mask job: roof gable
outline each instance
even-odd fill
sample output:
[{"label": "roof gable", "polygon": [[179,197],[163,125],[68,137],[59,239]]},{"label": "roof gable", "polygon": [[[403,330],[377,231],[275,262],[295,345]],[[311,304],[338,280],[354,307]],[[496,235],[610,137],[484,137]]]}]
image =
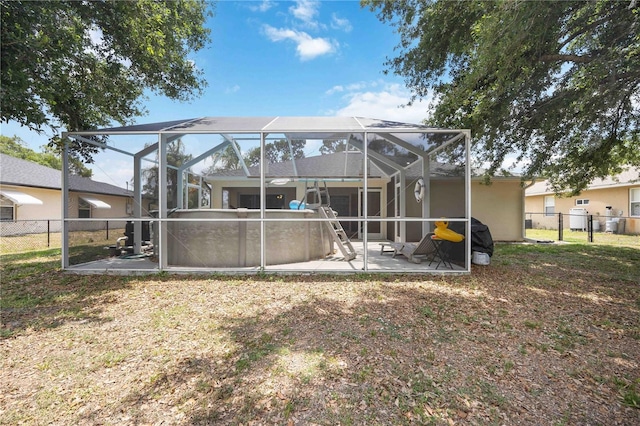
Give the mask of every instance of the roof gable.
[{"label": "roof gable", "polygon": [[[11,185],[52,189],[61,190],[61,182],[62,176],[61,171],[29,161],[17,158],[4,154],[0,154],[0,183],[7,185]],[[84,192],[99,194],[123,196],[130,196],[134,193],[123,188],[101,182],[94,181],[85,177],[69,175],[69,191]]]},{"label": "roof gable", "polygon": [[[603,179],[596,179],[588,185],[585,191],[590,190],[595,190],[631,186],[640,184],[640,168],[631,167],[620,174],[613,176],[607,177]],[[551,188],[548,181],[544,180],[536,183],[525,190],[526,196],[547,195],[555,193]]]}]

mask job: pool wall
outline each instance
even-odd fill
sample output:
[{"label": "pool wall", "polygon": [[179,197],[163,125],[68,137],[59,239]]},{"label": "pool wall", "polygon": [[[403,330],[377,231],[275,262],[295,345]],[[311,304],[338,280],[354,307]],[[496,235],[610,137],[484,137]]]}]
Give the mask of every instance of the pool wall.
[{"label": "pool wall", "polygon": [[[172,213],[170,218],[189,219],[209,219],[213,221],[175,221],[167,222],[167,258],[169,266],[211,267],[215,268],[248,267],[260,266],[261,253],[260,242],[260,222],[242,219],[260,219],[260,210],[244,209],[216,209],[178,210]],[[325,223],[317,221],[292,221],[265,222],[266,265],[273,265],[300,262],[324,258],[333,251],[333,243]],[[265,218],[296,219],[316,218],[320,217],[318,212],[313,210],[265,210]],[[215,219],[234,219],[238,221],[215,221]]]}]

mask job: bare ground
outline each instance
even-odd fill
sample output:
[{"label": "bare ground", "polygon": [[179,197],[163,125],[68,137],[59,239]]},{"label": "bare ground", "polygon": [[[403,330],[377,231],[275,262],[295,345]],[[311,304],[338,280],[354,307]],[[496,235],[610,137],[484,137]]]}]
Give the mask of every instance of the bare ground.
[{"label": "bare ground", "polygon": [[4,263],[0,387],[0,424],[105,425],[269,424],[368,425],[411,424],[640,425],[640,250],[630,248],[614,259],[611,251],[593,250],[571,252],[561,261],[562,251],[521,251],[499,248],[489,267],[474,267],[471,276],[265,276],[243,277],[171,276],[131,277],[67,275],[48,267],[27,271]]}]

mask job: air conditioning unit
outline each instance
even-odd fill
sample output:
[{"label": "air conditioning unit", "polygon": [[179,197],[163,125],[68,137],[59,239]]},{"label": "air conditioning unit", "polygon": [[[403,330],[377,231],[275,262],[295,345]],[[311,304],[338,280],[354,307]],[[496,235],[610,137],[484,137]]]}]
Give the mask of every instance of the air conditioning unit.
[{"label": "air conditioning unit", "polygon": [[587,210],[583,208],[571,208],[569,211],[570,218],[569,221],[571,230],[581,230],[586,231],[588,226],[587,215]]}]

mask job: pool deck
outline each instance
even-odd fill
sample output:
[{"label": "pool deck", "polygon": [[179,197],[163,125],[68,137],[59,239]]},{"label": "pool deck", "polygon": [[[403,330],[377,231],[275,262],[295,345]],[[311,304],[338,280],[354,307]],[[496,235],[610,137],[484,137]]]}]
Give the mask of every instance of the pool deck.
[{"label": "pool deck", "polygon": [[[368,264],[368,270],[364,271],[364,244],[360,241],[351,241],[357,254],[356,259],[346,262],[338,249],[334,254],[321,259],[304,262],[274,265],[267,266],[263,272],[257,267],[223,268],[207,268],[170,266],[164,270],[168,273],[193,274],[219,273],[230,274],[281,273],[285,274],[316,273],[360,273],[364,272],[407,273],[466,273],[465,267],[453,263],[453,270],[435,260],[431,265],[427,261],[419,264],[409,262],[403,255],[393,256],[393,251],[377,242],[369,242],[367,250]],[[81,274],[103,273],[133,275],[159,273],[158,264],[147,256],[125,256],[123,257],[111,257],[99,260],[71,266],[66,271]]]}]

